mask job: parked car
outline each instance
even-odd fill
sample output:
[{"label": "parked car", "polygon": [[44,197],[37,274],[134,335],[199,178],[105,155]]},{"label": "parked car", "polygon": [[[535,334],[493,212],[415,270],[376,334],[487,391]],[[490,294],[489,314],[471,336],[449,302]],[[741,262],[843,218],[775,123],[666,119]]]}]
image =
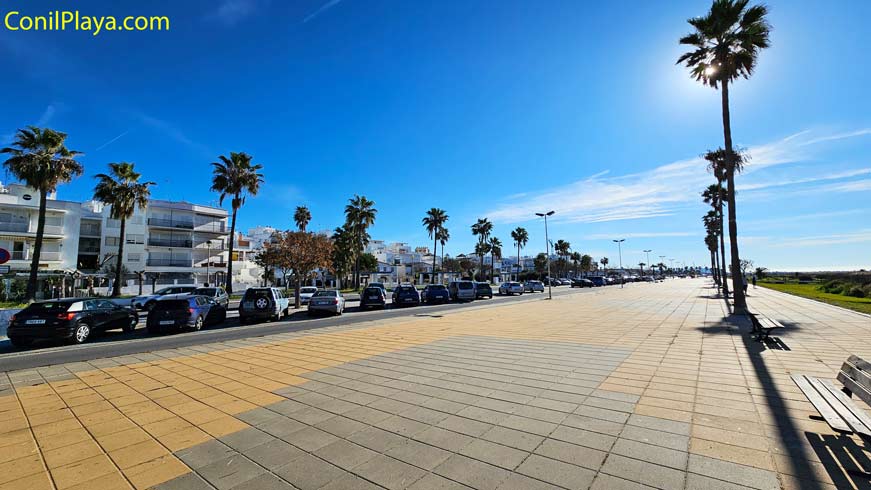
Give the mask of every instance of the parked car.
[{"label": "parked car", "polygon": [[387,290],[387,289],[384,283],[380,282],[370,282],[372,283],[368,283],[367,287],[376,287],[380,288],[385,291],[386,294]]},{"label": "parked car", "polygon": [[345,299],[341,292],[337,290],[320,290],[313,295],[308,305],[308,314],[311,315],[318,313],[329,313],[337,315],[341,315],[345,308]]},{"label": "parked car", "polygon": [[448,288],[441,284],[430,284],[425,287],[422,293],[422,301],[428,304],[441,303],[445,303],[450,301],[450,294]]},{"label": "parked car", "polygon": [[229,296],[226,292],[223,287],[201,287],[196,289],[191,293],[194,295],[205,296],[213,299],[225,309],[229,309]]},{"label": "parked car", "polygon": [[419,292],[413,285],[407,284],[403,284],[394,288],[392,295],[392,304],[395,306],[416,306],[420,304],[421,298]]},{"label": "parked car", "polygon": [[599,287],[604,286],[608,284],[605,278],[601,276],[595,276],[589,278],[591,282],[592,282],[594,286]]},{"label": "parked car", "polygon": [[486,282],[476,282],[475,285],[475,298],[478,299],[486,297],[492,299],[493,295],[493,292],[490,284]]},{"label": "parked car", "polygon": [[307,305],[314,294],[318,292],[318,288],[311,286],[300,287],[299,296],[301,305]]},{"label": "parked car", "polygon": [[278,320],[289,313],[289,300],[282,289],[271,287],[256,287],[247,289],[240,303],[239,310],[240,323],[246,323],[252,320]]},{"label": "parked car", "polygon": [[469,280],[452,281],[448,287],[450,296],[453,301],[470,301],[476,298],[475,286],[473,281]]},{"label": "parked car", "polygon": [[534,280],[529,280],[524,285],[524,292],[544,292],[545,288],[544,284],[540,281]]},{"label": "parked car", "polygon": [[560,285],[564,285],[563,286],[572,284],[572,281],[566,278],[560,278],[559,281]]},{"label": "parked car", "polygon": [[134,297],[131,301],[132,306],[137,309],[149,311],[156,300],[162,297],[170,295],[181,295],[193,293],[198,288],[195,286],[174,286],[161,289],[149,295],[143,295]]},{"label": "parked car", "polygon": [[579,288],[594,287],[594,283],[590,279],[584,278],[579,278],[572,280],[570,286],[573,288],[577,287]]},{"label": "parked car", "polygon": [[57,300],[34,302],[10,318],[7,334],[12,344],[19,347],[28,346],[36,340],[63,340],[77,344],[84,343],[91,335],[113,329],[121,329],[125,332],[132,332],[138,323],[138,316],[135,310],[120,306],[106,299],[76,298],[66,298]]},{"label": "parked car", "polygon": [[385,291],[383,288],[369,284],[363,291],[360,296],[360,309],[379,308],[385,308],[387,296]]},{"label": "parked car", "polygon": [[505,282],[500,285],[499,290],[499,295],[511,295],[518,294],[522,295],[524,291],[524,286],[518,282]]},{"label": "parked car", "polygon": [[186,329],[198,331],[205,326],[223,323],[226,318],[226,308],[214,299],[206,296],[194,295],[189,295],[185,297],[167,297],[157,300],[151,309],[146,322],[148,332],[153,334],[171,331],[177,332]]}]

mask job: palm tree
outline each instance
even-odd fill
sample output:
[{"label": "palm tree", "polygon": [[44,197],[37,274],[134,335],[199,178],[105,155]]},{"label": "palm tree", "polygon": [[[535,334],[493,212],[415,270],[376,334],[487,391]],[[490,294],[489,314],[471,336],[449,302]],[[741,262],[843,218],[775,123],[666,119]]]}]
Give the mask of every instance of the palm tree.
[{"label": "palm tree", "polygon": [[646,264],[643,262],[641,262],[638,264],[640,268],[640,273],[643,278],[644,274],[643,268]]},{"label": "palm tree", "polygon": [[476,253],[479,257],[479,262],[481,269],[481,274],[483,277],[484,261],[484,256],[487,252],[480,253],[477,251],[486,249],[484,246],[488,241],[493,229],[493,224],[486,218],[481,219],[479,218],[476,223],[471,226],[471,230],[474,236],[477,236],[478,240],[478,246],[476,246]]},{"label": "palm tree", "polygon": [[[726,271],[726,253],[724,241],[723,218],[723,204],[725,195],[725,191],[722,186],[722,179],[718,176],[722,175],[721,169],[723,168],[718,157],[722,153],[714,152],[709,152],[704,156],[710,162],[709,166],[718,177],[718,184],[712,184],[702,193],[703,201],[711,205],[715,213],[718,226],[715,232],[715,238],[719,236],[719,248],[716,256],[721,257],[722,265],[721,271]],[[720,274],[717,274],[717,281],[721,286],[724,297],[728,297],[729,291],[727,282],[724,276],[720,282]]]},{"label": "palm tree", "polygon": [[[738,248],[734,174],[737,166],[743,158],[734,151],[732,140],[729,101],[729,83],[740,77],[749,78],[755,69],[761,50],[770,47],[769,36],[772,28],[766,19],[768,8],[763,5],[748,6],[750,0],[714,0],[709,12],[704,17],[697,17],[687,20],[695,31],[679,39],[680,44],[691,46],[692,50],[679,57],[677,64],[684,63],[691,71],[692,76],[698,81],[715,89],[720,88],[724,137],[725,176],[729,211],[729,227],[731,260],[733,271],[740,271],[740,261]],[[747,307],[739,274],[735,273],[732,278],[735,309],[742,311]]]},{"label": "palm tree", "polygon": [[305,232],[308,224],[311,220],[311,214],[309,210],[306,206],[297,206],[295,210],[294,217],[294,221],[300,231]]},{"label": "palm tree", "polygon": [[26,300],[31,300],[35,298],[37,286],[37,276],[44,234],[48,194],[55,192],[59,185],[70,181],[83,173],[83,166],[74,158],[81,153],[66,148],[65,143],[67,134],[47,128],[30,127],[18,130],[12,143],[13,147],[3,148],[0,152],[12,155],[4,163],[4,167],[23,183],[39,192],[39,208],[36,234],[32,254],[30,272],[26,292]]},{"label": "palm tree", "polygon": [[715,281],[719,281],[719,273],[717,270],[717,262],[716,255],[718,248],[718,243],[717,238],[715,234],[709,232],[706,236],[704,241],[709,251],[711,257],[712,269],[712,275],[714,273]]},{"label": "palm tree", "polygon": [[[566,263],[565,259],[569,254],[570,246],[570,242],[560,239],[553,245],[555,253]],[[560,276],[564,276],[564,269],[560,275]]]},{"label": "palm tree", "polygon": [[219,162],[213,162],[213,176],[210,190],[219,193],[219,203],[223,205],[223,201],[228,195],[231,199],[232,216],[228,250],[229,256],[225,285],[225,289],[228,294],[232,292],[232,272],[235,232],[237,220],[237,212],[244,203],[247,195],[256,195],[263,181],[263,176],[259,171],[263,166],[258,164],[252,164],[252,156],[242,152],[231,152],[229,158],[223,155],[218,156]]},{"label": "palm tree", "polygon": [[450,234],[448,228],[442,227],[437,234],[437,239],[441,246],[441,259],[442,267],[444,270],[444,249],[446,244],[450,238]]},{"label": "palm tree", "polygon": [[347,226],[335,228],[334,232],[331,238],[333,242],[333,254],[332,267],[338,281],[337,287],[341,288],[341,282],[347,275],[351,268],[351,264],[354,253],[354,240],[352,235]]},{"label": "palm tree", "polygon": [[478,274],[477,280],[484,281],[485,273],[484,256],[490,252],[490,245],[486,242],[482,243],[478,242],[475,247],[475,254],[479,257],[480,261],[480,268]]},{"label": "palm tree", "polygon": [[125,241],[126,220],[132,217],[137,208],[144,209],[147,205],[150,194],[150,187],[157,184],[153,182],[139,182],[141,175],[135,171],[133,163],[122,162],[120,163],[109,163],[110,174],[99,174],[94,177],[99,181],[94,189],[94,199],[110,206],[110,218],[120,220],[120,235],[113,286],[112,297],[118,297],[121,293],[123,256]]},{"label": "palm tree", "polygon": [[603,270],[606,274],[607,272],[607,266],[609,262],[609,259],[606,257],[602,257],[599,262],[602,264]]},{"label": "palm tree", "polygon": [[422,223],[426,229],[430,238],[434,240],[433,259],[432,275],[433,279],[431,283],[435,283],[434,279],[436,272],[436,260],[440,233],[449,217],[443,209],[436,208],[432,208],[426,212],[426,216],[422,219]]},{"label": "palm tree", "polygon": [[511,236],[517,248],[517,257],[518,271],[517,275],[516,280],[519,280],[519,275],[522,270],[520,255],[521,255],[521,249],[528,243],[529,237],[528,232],[522,227],[518,227],[511,232]]},{"label": "palm tree", "polygon": [[[720,233],[722,229],[722,221],[715,210],[710,210],[703,218],[703,223],[706,229],[707,235],[713,236],[716,245],[716,242],[719,235],[720,240],[722,244],[722,237]],[[715,269],[715,281],[722,286],[724,296],[725,298],[728,290],[723,270],[716,266],[719,264],[719,246],[714,249]],[[723,260],[723,265],[725,268],[725,260]],[[706,245],[707,243],[707,236],[706,238]]]},{"label": "palm tree", "polygon": [[582,255],[578,252],[576,251],[571,253],[570,257],[575,269],[575,276],[579,276],[579,267],[582,257]]},{"label": "palm tree", "polygon": [[502,250],[502,243],[500,239],[496,237],[491,237],[488,243],[490,247],[491,261],[491,272],[490,277],[492,283],[492,279],[495,274],[495,258],[502,258],[501,254]]},{"label": "palm tree", "polygon": [[368,228],[374,224],[377,211],[374,207],[375,203],[364,196],[355,195],[345,207],[346,220],[346,224],[354,239],[354,259],[355,265],[354,284],[356,289],[359,289],[360,280],[359,273],[359,260],[369,240]]}]

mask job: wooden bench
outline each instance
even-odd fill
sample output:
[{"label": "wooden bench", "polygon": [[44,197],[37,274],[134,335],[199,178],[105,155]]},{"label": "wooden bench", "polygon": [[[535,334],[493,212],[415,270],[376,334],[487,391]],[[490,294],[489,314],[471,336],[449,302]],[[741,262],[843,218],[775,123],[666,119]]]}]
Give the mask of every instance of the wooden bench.
[{"label": "wooden bench", "polygon": [[842,366],[837,378],[843,385],[842,389],[837,388],[832,381],[804,375],[793,375],[792,379],[807,398],[814,406],[821,416],[810,416],[818,420],[823,420],[835,431],[849,434],[854,433],[864,440],[871,440],[871,419],[864,410],[855,404],[851,398],[854,394],[867,404],[871,404],[871,364],[856,356],[850,356]]},{"label": "wooden bench", "polygon": [[758,313],[751,313],[750,315],[753,326],[751,333],[756,335],[756,340],[761,341],[768,340],[772,331],[776,329],[785,329],[785,326],[775,320]]}]

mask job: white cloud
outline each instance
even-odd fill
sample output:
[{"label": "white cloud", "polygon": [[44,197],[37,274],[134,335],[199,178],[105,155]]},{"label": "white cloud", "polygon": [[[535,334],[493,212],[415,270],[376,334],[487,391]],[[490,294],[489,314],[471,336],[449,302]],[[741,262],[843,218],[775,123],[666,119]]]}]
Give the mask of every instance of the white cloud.
[{"label": "white cloud", "polygon": [[700,235],[699,233],[693,232],[631,232],[629,233],[622,233],[594,234],[585,236],[584,239],[602,239],[625,238],[629,239],[638,238],[650,238],[673,237],[687,237]]},{"label": "white cloud", "polygon": [[319,16],[331,8],[332,8],[339,4],[343,0],[329,0],[316,10],[307,16],[303,19],[302,23],[307,23],[312,20]]},{"label": "white cloud", "polygon": [[47,124],[51,121],[54,116],[56,112],[56,108],[53,104],[49,104],[43,113],[37,121],[35,125],[41,127]]},{"label": "white cloud", "polygon": [[871,135],[871,128],[865,128],[859,130],[842,133],[815,138],[802,143],[802,146],[811,145],[819,143],[844,139],[862,136]]},{"label": "white cloud", "polygon": [[737,185],[738,191],[749,191],[768,188],[802,184],[842,179],[871,174],[871,168],[860,169],[827,175],[823,175],[799,179],[764,182],[752,184]]},{"label": "white cloud", "polygon": [[219,21],[229,26],[235,25],[242,20],[252,15],[258,11],[264,2],[263,0],[222,0],[218,5],[217,9],[211,13],[208,17]]},{"label": "white cloud", "polygon": [[[713,181],[703,157],[697,157],[665,164],[647,171],[622,176],[608,177],[602,173],[559,187],[529,193],[519,202],[514,199],[507,199],[486,215],[496,223],[515,223],[531,221],[535,212],[552,209],[557,212],[553,218],[555,222],[585,223],[640,219],[671,216],[685,207],[699,202],[701,191]],[[814,154],[807,148],[809,141],[816,143],[866,135],[865,130],[835,135],[813,137],[812,131],[802,131],[773,142],[750,147],[748,151],[751,157],[741,177],[742,181],[763,168],[810,160]],[[833,176],[820,176],[813,180],[829,180],[871,173],[871,169],[861,169]],[[832,192],[865,189],[865,180],[852,183],[844,183],[832,188]],[[789,185],[802,182],[755,184],[758,189],[775,185]],[[744,189],[752,188],[755,183],[744,180]]]}]

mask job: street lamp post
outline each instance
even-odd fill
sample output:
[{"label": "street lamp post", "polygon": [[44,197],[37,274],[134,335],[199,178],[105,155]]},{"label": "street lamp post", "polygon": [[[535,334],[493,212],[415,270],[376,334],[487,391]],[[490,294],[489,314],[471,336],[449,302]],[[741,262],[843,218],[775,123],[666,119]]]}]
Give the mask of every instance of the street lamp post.
[{"label": "street lamp post", "polygon": [[[660,255],[659,258],[660,256],[662,266],[664,267],[664,261],[666,256],[664,255]],[[664,277],[665,277],[662,270],[660,270],[660,272],[662,276],[662,280],[664,281]]]},{"label": "street lamp post", "polygon": [[624,286],[625,280],[624,275],[625,273],[623,269],[622,262],[622,243],[626,239],[614,239],[612,241],[618,244],[618,251],[619,263],[621,271],[621,288],[625,287]]},{"label": "street lamp post", "polygon": [[207,249],[206,272],[206,286],[210,285],[210,271],[211,249],[211,240],[206,240]]},{"label": "street lamp post", "polygon": [[546,240],[546,256],[547,262],[548,284],[548,299],[552,299],[552,282],[550,266],[550,243],[548,238],[547,219],[548,216],[552,216],[555,212],[552,210],[545,213],[534,213],[540,217],[544,217]]},{"label": "street lamp post", "polygon": [[[648,249],[643,251],[644,253],[645,251],[647,258],[647,264],[650,271],[651,266],[649,257],[649,253],[653,250]],[[642,274],[643,276],[643,271]]]}]

